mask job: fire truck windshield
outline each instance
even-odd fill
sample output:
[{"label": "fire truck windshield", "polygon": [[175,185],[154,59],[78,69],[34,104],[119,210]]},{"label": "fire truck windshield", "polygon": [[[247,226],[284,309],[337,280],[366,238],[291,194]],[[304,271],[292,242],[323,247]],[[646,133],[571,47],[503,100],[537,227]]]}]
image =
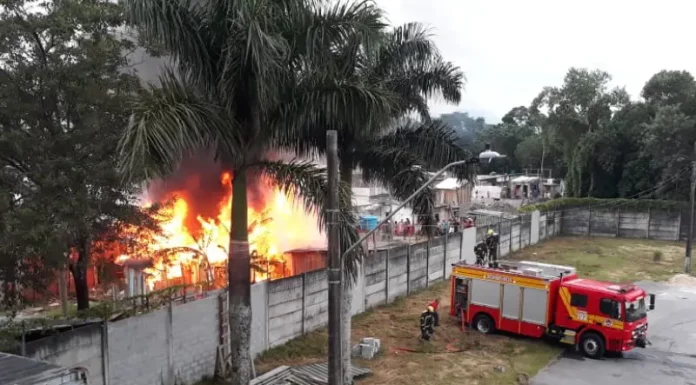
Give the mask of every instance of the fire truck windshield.
[{"label": "fire truck windshield", "polygon": [[643,318],[647,316],[647,310],[645,302],[645,298],[643,297],[631,302],[626,302],[625,305],[626,322],[634,322]]}]

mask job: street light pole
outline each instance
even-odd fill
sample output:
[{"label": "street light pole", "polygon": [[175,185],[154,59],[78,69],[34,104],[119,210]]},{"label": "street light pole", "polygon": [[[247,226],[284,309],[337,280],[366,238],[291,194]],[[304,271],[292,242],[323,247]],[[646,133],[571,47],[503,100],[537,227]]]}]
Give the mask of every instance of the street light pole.
[{"label": "street light pole", "polygon": [[327,142],[327,177],[328,181],[327,202],[328,253],[328,294],[329,298],[328,313],[329,345],[328,374],[328,385],[342,385],[343,378],[341,340],[340,328],[341,324],[341,267],[339,219],[339,175],[338,164],[337,131],[328,129],[326,138]]},{"label": "street light pole", "polygon": [[694,234],[694,214],[696,194],[696,140],[694,143],[694,158],[692,161],[692,172],[691,176],[690,199],[689,224],[689,233],[687,239],[685,258],[684,266],[684,270],[686,274],[691,274],[692,246]]},{"label": "street light pole", "polygon": [[[446,171],[452,167],[467,164],[474,164],[479,162],[479,158],[472,158],[465,160],[457,161],[450,163],[442,168],[411,195],[407,198],[385,218],[377,224],[378,225],[361,237],[357,242],[352,245],[342,254],[341,259],[346,258],[346,256],[366,240],[371,235],[378,230],[381,226],[392,218],[401,209],[405,206]],[[484,156],[484,158],[494,158]],[[495,157],[503,157],[499,155]]]}]

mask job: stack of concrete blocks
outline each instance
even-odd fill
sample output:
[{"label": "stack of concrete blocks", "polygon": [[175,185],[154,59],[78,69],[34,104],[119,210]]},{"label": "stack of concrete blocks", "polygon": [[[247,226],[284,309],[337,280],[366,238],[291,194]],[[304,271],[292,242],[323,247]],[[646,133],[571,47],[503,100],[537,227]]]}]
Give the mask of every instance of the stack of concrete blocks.
[{"label": "stack of concrete blocks", "polygon": [[352,356],[355,358],[372,359],[379,351],[381,344],[379,339],[375,338],[363,338],[360,343],[354,346],[352,350]]}]

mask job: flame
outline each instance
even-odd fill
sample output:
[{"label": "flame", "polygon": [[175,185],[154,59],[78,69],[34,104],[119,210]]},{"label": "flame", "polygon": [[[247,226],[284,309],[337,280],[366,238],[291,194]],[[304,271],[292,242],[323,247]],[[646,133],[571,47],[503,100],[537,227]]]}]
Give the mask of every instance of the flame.
[{"label": "flame", "polygon": [[[177,283],[192,283],[185,275],[198,275],[190,280],[199,282],[213,279],[215,267],[226,269],[231,219],[232,187],[232,174],[224,171],[220,177],[220,182],[225,190],[224,198],[217,202],[218,214],[214,217],[204,217],[197,214],[196,219],[200,226],[200,233],[195,235],[186,227],[186,220],[195,213],[190,212],[190,202],[183,198],[186,194],[169,193],[169,197],[175,199],[173,205],[162,212],[162,217],[167,219],[160,222],[162,233],[153,236],[151,242],[147,245],[145,253],[153,256],[151,265],[143,270],[148,276],[148,283],[151,289],[163,288]],[[309,213],[290,196],[264,181],[261,188],[263,206],[255,208],[250,206],[248,210],[248,234],[252,264],[257,265],[252,270],[252,281],[283,277],[290,274],[290,261],[284,260],[284,251],[296,248],[325,246],[325,237],[318,231],[316,214]],[[123,254],[115,261],[121,265],[138,256]],[[144,206],[149,207],[149,202]]]}]

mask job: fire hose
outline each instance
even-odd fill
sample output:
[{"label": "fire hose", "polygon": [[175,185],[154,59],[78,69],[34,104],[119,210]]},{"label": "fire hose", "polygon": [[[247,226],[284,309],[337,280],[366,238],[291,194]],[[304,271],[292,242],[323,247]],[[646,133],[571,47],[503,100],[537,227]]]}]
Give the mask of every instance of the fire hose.
[{"label": "fire hose", "polygon": [[390,347],[389,351],[398,354],[399,352],[416,353],[439,354],[448,353],[456,353],[463,352],[465,349],[457,348],[453,347],[451,343],[447,344],[444,351],[427,351],[417,350],[412,348],[394,347]]}]

